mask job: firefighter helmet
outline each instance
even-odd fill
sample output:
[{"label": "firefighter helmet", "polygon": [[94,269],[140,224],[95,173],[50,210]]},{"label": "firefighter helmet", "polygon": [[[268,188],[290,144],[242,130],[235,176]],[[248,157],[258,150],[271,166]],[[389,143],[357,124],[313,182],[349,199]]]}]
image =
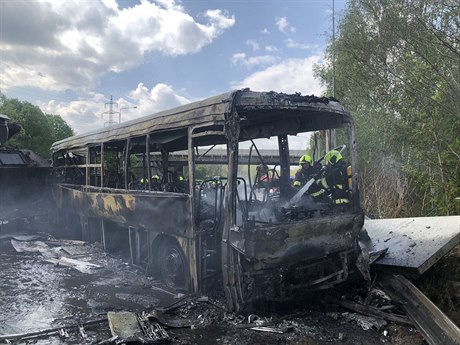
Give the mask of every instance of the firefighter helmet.
[{"label": "firefighter helmet", "polygon": [[340,152],[336,150],[331,150],[324,156],[324,160],[325,160],[327,164],[335,164],[342,159],[342,156]]},{"label": "firefighter helmet", "polygon": [[309,163],[311,166],[313,161],[310,155],[304,154],[306,155],[301,156],[299,160],[299,165],[302,165],[304,163]]}]

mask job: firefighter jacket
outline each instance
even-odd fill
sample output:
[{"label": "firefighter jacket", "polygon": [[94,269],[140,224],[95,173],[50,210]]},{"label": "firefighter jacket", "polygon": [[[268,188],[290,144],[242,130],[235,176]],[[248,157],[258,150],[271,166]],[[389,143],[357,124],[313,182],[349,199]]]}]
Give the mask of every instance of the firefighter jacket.
[{"label": "firefighter jacket", "polygon": [[294,186],[299,187],[304,185],[312,178],[315,173],[315,169],[311,166],[307,169],[301,168],[297,171],[295,175]]},{"label": "firefighter jacket", "polygon": [[340,161],[335,164],[330,164],[325,167],[323,171],[321,179],[316,180],[316,184],[322,188],[321,193],[318,193],[318,195],[329,195],[331,198],[334,204],[349,204],[348,178],[347,167],[343,161]]}]

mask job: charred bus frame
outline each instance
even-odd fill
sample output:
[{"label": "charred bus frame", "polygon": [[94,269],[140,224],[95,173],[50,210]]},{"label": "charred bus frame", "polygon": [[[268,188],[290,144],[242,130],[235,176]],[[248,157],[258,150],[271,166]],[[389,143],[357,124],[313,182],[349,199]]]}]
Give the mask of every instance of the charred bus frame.
[{"label": "charred bus frame", "polygon": [[[246,89],[231,92],[138,119],[59,141],[52,146],[55,183],[53,190],[62,223],[76,236],[92,241],[101,241],[108,251],[117,238],[126,244],[125,249],[131,256],[132,262],[159,276],[168,284],[194,291],[203,290],[213,277],[222,282],[230,310],[239,310],[248,302],[260,299],[281,300],[292,298],[299,292],[330,287],[346,280],[359,251],[356,239],[364,221],[359,201],[356,143],[353,121],[349,114],[337,101],[325,98],[268,92],[254,92]],[[294,191],[290,178],[289,138],[303,132],[312,132],[331,128],[344,129],[343,140],[347,140],[347,156],[353,172],[350,190],[350,204],[345,207],[312,203],[289,204]],[[264,186],[247,176],[240,173],[238,167],[239,146],[249,142],[253,151],[259,153],[255,141],[261,138],[274,138],[279,150],[279,164],[270,168],[271,177]],[[197,175],[200,159],[217,144],[227,149],[226,175],[198,181]],[[171,153],[185,150],[188,154],[187,165],[173,167],[169,159]],[[155,190],[151,178],[158,172],[162,177],[160,190]],[[178,175],[186,176],[187,185],[177,189]],[[161,161],[152,161],[152,156],[161,157]],[[139,179],[144,182],[139,189]]]}]

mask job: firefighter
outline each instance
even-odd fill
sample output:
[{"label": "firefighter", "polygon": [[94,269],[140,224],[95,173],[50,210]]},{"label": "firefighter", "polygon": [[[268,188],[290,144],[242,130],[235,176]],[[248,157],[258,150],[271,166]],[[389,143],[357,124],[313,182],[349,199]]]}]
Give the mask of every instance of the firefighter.
[{"label": "firefighter", "polygon": [[176,171],[175,175],[174,173],[174,187],[176,192],[181,193],[187,193],[188,191],[188,185],[187,181],[179,171]]},{"label": "firefighter", "polygon": [[153,191],[161,191],[162,189],[160,177],[159,175],[153,175],[151,178],[151,186]]},{"label": "firefighter", "polygon": [[[156,191],[160,191],[162,190],[161,185],[160,176],[158,175],[153,175],[151,178],[151,190]],[[146,178],[141,178],[139,181],[139,185],[140,189],[148,189],[148,179]]]},{"label": "firefighter", "polygon": [[340,152],[336,150],[330,150],[324,157],[325,165],[320,178],[316,180],[316,185],[321,188],[318,192],[310,194],[317,198],[325,195],[329,196],[333,204],[340,205],[345,205],[349,204],[348,177],[347,166]]},{"label": "firefighter", "polygon": [[269,173],[269,167],[263,164],[261,164],[256,167],[256,174],[255,183],[258,188],[263,188],[268,187],[268,183],[270,182]]},{"label": "firefighter", "polygon": [[144,178],[141,178],[141,179],[137,181],[133,181],[132,183],[135,188],[135,189],[144,190],[148,189],[148,179]]},{"label": "firefighter", "polygon": [[315,172],[313,166],[313,161],[310,155],[304,154],[306,155],[301,156],[299,160],[299,164],[300,168],[298,170],[295,175],[295,179],[293,185],[293,186],[298,187],[300,187],[304,185],[311,179]]}]

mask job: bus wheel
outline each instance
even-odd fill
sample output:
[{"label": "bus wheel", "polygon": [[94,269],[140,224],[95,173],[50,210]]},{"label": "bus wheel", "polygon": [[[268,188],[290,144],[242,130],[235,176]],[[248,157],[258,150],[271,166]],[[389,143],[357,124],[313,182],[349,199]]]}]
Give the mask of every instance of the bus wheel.
[{"label": "bus wheel", "polygon": [[160,245],[158,267],[160,278],[167,286],[179,289],[188,290],[189,286],[189,273],[188,262],[184,254],[182,249],[176,240],[172,239],[164,239]]}]

